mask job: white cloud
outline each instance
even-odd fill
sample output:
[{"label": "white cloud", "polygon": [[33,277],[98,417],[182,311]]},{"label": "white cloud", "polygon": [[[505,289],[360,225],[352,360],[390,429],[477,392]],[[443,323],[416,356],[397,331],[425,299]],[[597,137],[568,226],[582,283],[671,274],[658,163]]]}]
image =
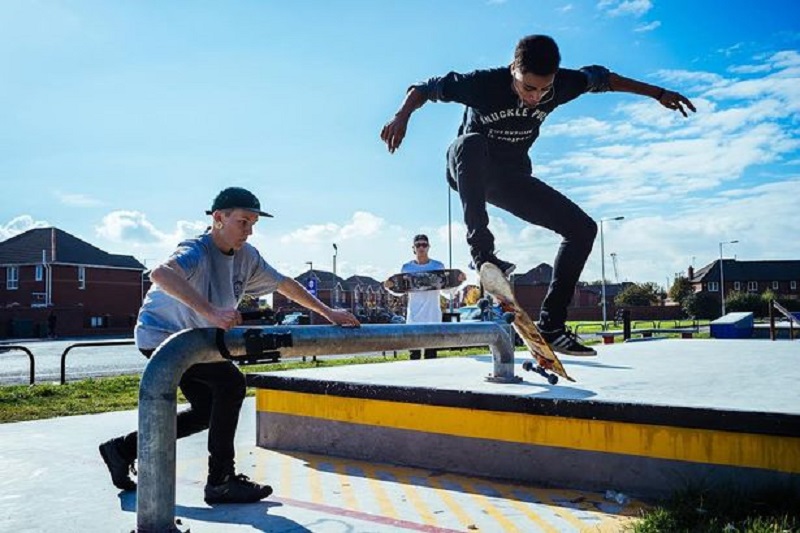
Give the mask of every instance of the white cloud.
[{"label": "white cloud", "polygon": [[344,241],[372,236],[379,232],[384,224],[383,219],[369,212],[358,211],[354,213],[350,221],[341,226],[333,222],[309,225],[296,230],[281,238],[281,243],[298,242],[308,244],[314,244]]},{"label": "white cloud", "polygon": [[68,193],[59,191],[55,191],[54,193],[60,203],[67,206],[76,207],[94,207],[102,205],[102,202],[97,199],[81,193]]},{"label": "white cloud", "polygon": [[602,0],[597,4],[597,8],[605,12],[608,16],[615,17],[629,15],[639,17],[647,13],[652,7],[652,2],[649,0]]},{"label": "white cloud", "polygon": [[633,31],[638,33],[649,32],[655,30],[661,26],[661,21],[654,21],[653,22],[636,27]]},{"label": "white cloud", "polygon": [[31,215],[21,215],[14,218],[4,225],[0,225],[0,242],[32,229],[52,226],[48,222],[35,220]]},{"label": "white cloud", "polygon": [[573,4],[570,3],[557,8],[557,12],[558,11],[562,13],[566,13],[572,11],[574,8]]}]

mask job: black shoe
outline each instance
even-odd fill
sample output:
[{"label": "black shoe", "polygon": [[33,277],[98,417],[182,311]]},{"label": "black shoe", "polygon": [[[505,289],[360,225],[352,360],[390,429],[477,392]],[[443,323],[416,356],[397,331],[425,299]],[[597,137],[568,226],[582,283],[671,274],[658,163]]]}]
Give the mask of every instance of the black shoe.
[{"label": "black shoe", "polygon": [[99,451],[110,473],[114,485],[121,490],[128,491],[136,490],[136,484],[130,477],[130,472],[135,474],[134,461],[126,459],[121,449],[123,441],[121,437],[109,440],[99,446]]},{"label": "black shoe", "polygon": [[516,268],[515,264],[500,259],[493,253],[486,253],[480,252],[473,257],[473,261],[470,266],[472,268],[479,272],[483,263],[488,262],[497,266],[503,273],[506,277],[510,277]]},{"label": "black shoe", "polygon": [[236,475],[228,475],[223,483],[217,485],[207,484],[205,487],[205,495],[204,499],[207,504],[224,503],[253,503],[261,500],[269,496],[273,492],[271,487],[267,485],[263,485],[250,481],[246,475],[242,474]]},{"label": "black shoe", "polygon": [[544,338],[555,352],[562,354],[578,356],[596,356],[597,352],[593,348],[582,345],[578,339],[577,335],[567,328],[563,328],[549,331],[539,329]]}]

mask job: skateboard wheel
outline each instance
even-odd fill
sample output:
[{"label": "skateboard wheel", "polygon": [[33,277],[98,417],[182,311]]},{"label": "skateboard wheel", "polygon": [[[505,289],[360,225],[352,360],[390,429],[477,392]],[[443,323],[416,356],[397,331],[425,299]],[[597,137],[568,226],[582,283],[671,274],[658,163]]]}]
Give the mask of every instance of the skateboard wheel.
[{"label": "skateboard wheel", "polygon": [[557,376],[553,374],[549,374],[547,378],[548,382],[552,385],[556,385],[557,384],[559,379],[558,376]]},{"label": "skateboard wheel", "polygon": [[515,313],[511,312],[505,312],[502,317],[504,321],[508,324],[509,324],[513,323],[516,316]]},{"label": "skateboard wheel", "polygon": [[489,306],[489,301],[485,298],[481,298],[478,302],[478,306],[482,311],[486,310]]},{"label": "skateboard wheel", "polygon": [[531,361],[524,361],[522,364],[522,366],[523,370],[528,371],[532,371],[533,369],[533,362]]}]

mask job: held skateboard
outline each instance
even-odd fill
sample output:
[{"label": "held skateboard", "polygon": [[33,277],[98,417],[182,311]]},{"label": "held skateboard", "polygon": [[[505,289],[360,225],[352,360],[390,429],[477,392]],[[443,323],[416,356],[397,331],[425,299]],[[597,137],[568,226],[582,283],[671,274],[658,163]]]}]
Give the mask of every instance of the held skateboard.
[{"label": "held skateboard", "polygon": [[558,382],[558,374],[570,381],[576,381],[568,375],[561,362],[551,348],[544,339],[533,321],[519,304],[515,297],[510,282],[496,265],[487,262],[482,265],[479,273],[481,282],[485,291],[494,296],[506,310],[513,312],[514,318],[512,325],[530,352],[534,357],[536,364],[530,361],[523,363],[523,370],[536,372],[547,379],[549,383],[554,384]]},{"label": "held skateboard", "polygon": [[442,270],[435,270],[396,274],[388,278],[383,284],[386,289],[398,293],[405,293],[412,292],[449,289],[457,287],[466,279],[464,274],[461,270],[455,269],[444,269]]}]

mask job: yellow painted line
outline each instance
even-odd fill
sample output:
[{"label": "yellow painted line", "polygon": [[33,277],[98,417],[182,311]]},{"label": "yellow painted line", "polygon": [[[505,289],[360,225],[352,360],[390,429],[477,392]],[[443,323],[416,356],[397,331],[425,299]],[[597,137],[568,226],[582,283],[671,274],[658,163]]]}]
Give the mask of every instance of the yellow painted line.
[{"label": "yellow painted line", "polygon": [[518,510],[524,514],[529,520],[535,524],[542,530],[548,533],[558,533],[558,529],[546,521],[534,511],[533,504],[526,501],[522,502],[515,497],[513,493],[514,488],[496,485],[492,487]]},{"label": "yellow painted line", "polygon": [[[556,492],[552,490],[539,489],[530,487],[525,489],[533,494],[534,498],[541,502],[550,508],[555,514],[574,527],[579,530],[588,526],[587,524],[575,516],[570,509],[554,501],[554,499],[550,495]],[[563,491],[561,496],[565,496]],[[565,497],[562,499],[570,499]]]},{"label": "yellow painted line", "polygon": [[257,407],[259,411],[317,418],[328,420],[441,434],[563,448],[711,464],[758,468],[790,473],[800,473],[800,438],[618,422],[479,410],[322,395],[264,389],[257,390]]},{"label": "yellow painted line", "polygon": [[[505,532],[518,531],[524,531],[506,517],[501,510],[496,507],[489,497],[480,492],[473,483],[475,480],[464,477],[446,475],[442,478],[462,487],[467,495],[478,505],[478,509],[496,521],[501,527],[501,531]],[[480,524],[479,520],[475,520],[474,523],[477,527],[479,531],[483,530],[492,531],[494,530]]]},{"label": "yellow painted line", "polygon": [[437,519],[420,496],[419,489],[410,481],[409,476],[396,472],[394,476],[400,484],[407,499],[418,513],[423,523],[427,525],[438,525]]},{"label": "yellow painted line", "polygon": [[281,484],[279,493],[284,495],[291,496],[293,487],[292,483],[293,479],[293,459],[286,455],[281,454],[280,469],[280,479]]},{"label": "yellow painted line", "polygon": [[364,510],[359,508],[357,500],[355,496],[352,484],[356,479],[356,476],[349,477],[346,464],[338,464],[334,466],[341,489],[344,505],[348,508],[354,510]]},{"label": "yellow painted line", "polygon": [[377,471],[371,466],[362,465],[360,467],[364,472],[368,480],[369,486],[378,504],[379,510],[382,515],[397,519],[401,518],[397,513],[383,486],[383,482],[378,478]]},{"label": "yellow painted line", "polygon": [[459,523],[465,528],[467,528],[475,524],[475,520],[460,506],[450,492],[450,491],[443,487],[441,483],[437,479],[429,478],[428,481],[430,484],[432,489],[446,505],[456,518]]},{"label": "yellow painted line", "polygon": [[322,480],[319,471],[319,462],[313,463],[309,460],[308,475],[311,498],[312,502],[316,504],[322,504],[323,502]]}]

